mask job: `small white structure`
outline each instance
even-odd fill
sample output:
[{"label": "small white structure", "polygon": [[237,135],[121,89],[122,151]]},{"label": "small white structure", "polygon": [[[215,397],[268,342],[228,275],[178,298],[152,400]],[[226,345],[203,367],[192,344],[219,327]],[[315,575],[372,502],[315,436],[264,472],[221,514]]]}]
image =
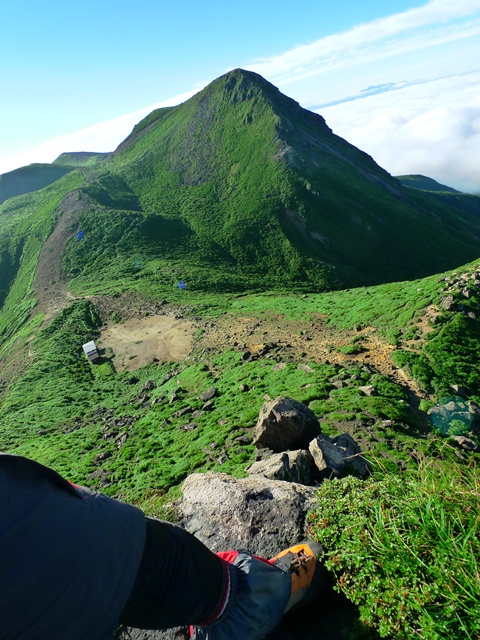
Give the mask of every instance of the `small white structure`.
[{"label": "small white structure", "polygon": [[83,345],[83,349],[90,362],[92,362],[96,361],[99,357],[99,355],[97,347],[94,341],[91,341]]}]

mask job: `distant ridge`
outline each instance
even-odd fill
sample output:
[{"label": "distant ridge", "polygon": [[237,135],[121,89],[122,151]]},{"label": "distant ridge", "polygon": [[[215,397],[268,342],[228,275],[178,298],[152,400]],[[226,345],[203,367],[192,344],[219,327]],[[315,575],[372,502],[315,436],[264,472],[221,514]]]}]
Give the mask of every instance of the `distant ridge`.
[{"label": "distant ridge", "polygon": [[0,204],[13,197],[41,189],[51,184],[67,173],[68,173],[74,168],[60,165],[44,164],[38,163],[16,169],[10,172],[0,175]]},{"label": "distant ridge", "polygon": [[90,152],[67,152],[62,154],[51,164],[55,165],[59,165],[76,167],[81,166],[87,167],[94,166],[104,161],[111,155],[110,153]]},{"label": "distant ridge", "polygon": [[440,183],[431,178],[417,174],[408,175],[397,176],[395,177],[405,186],[412,187],[420,190],[438,192],[461,193],[461,192]]},{"label": "distant ridge", "polygon": [[10,198],[39,190],[53,183],[67,173],[78,167],[89,167],[94,166],[105,160],[111,154],[107,153],[85,152],[62,153],[53,163],[35,163],[0,175],[0,204]]}]

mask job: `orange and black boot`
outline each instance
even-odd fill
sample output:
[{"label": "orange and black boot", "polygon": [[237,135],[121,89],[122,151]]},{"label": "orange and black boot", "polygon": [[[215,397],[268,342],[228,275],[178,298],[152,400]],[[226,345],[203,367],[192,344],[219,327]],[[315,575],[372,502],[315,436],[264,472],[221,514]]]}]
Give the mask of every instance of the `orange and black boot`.
[{"label": "orange and black boot", "polygon": [[323,555],[323,548],[318,542],[308,541],[291,547],[281,552],[268,562],[286,572],[290,572],[292,582],[290,599],[285,612],[290,611],[293,607],[302,606],[312,601],[328,583],[328,573],[321,559]]}]

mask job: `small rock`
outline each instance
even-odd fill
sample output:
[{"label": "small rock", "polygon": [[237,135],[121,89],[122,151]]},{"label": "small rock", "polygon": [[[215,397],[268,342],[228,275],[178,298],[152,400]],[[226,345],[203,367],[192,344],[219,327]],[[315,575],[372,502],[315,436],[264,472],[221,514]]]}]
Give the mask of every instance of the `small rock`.
[{"label": "small rock", "polygon": [[314,369],[310,366],[307,364],[300,363],[297,367],[298,370],[302,370],[309,373],[314,373]]},{"label": "small rock", "polygon": [[364,385],[366,386],[361,386],[357,388],[363,393],[368,396],[375,396],[376,394],[376,389],[372,386],[374,385]]},{"label": "small rock", "polygon": [[454,441],[463,449],[467,451],[476,451],[478,448],[477,443],[473,440],[467,437],[463,436],[451,436],[450,439]]},{"label": "small rock", "polygon": [[450,385],[452,390],[458,395],[464,397],[467,395],[466,389],[463,387],[459,385],[453,384],[455,385]]},{"label": "small rock", "polygon": [[198,427],[198,423],[188,423],[188,424],[180,426],[178,430],[183,431],[190,432],[194,430]]},{"label": "small rock", "polygon": [[190,407],[183,407],[183,408],[174,413],[173,416],[177,418],[180,417],[181,417],[190,413],[192,413],[192,408]]},{"label": "small rock", "polygon": [[451,311],[455,309],[455,301],[453,295],[449,295],[442,299],[440,303],[440,306],[444,309],[448,311]]},{"label": "small rock", "polygon": [[202,392],[200,395],[200,399],[204,402],[211,400],[211,399],[217,395],[217,391],[215,387],[213,385],[211,388],[207,390]]}]

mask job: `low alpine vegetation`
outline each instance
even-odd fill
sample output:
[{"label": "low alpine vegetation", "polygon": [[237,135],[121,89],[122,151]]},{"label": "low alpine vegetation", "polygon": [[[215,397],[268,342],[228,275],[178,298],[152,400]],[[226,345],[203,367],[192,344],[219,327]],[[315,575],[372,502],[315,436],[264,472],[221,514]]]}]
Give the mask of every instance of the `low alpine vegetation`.
[{"label": "low alpine vegetation", "polygon": [[359,608],[361,622],[379,631],[381,636],[401,640],[476,640],[480,633],[480,513],[479,504],[480,472],[475,464],[461,465],[455,463],[450,451],[442,444],[441,455],[420,459],[416,468],[411,468],[401,476],[387,474],[380,478],[361,481],[353,477],[323,482],[317,493],[318,506],[310,515],[311,531],[326,549],[327,566],[336,578],[337,589],[347,595]]}]

